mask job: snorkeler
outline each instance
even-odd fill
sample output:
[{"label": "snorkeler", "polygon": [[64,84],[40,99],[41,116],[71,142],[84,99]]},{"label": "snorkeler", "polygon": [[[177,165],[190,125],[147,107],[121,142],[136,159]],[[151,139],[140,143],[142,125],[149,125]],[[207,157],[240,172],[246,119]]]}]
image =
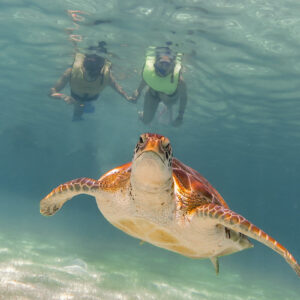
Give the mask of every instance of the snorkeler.
[{"label": "snorkeler", "polygon": [[[143,112],[139,112],[140,119],[146,124],[150,123],[153,119],[156,111],[160,102],[162,102],[170,113],[170,120],[173,126],[181,126],[183,119],[183,117],[187,102],[187,95],[186,86],[181,73],[181,56],[179,53],[174,55],[169,47],[158,47],[151,51],[153,52],[148,51],[145,64],[142,73],[142,81],[129,100],[132,102],[137,100],[145,86],[149,86],[145,95]],[[172,121],[172,106],[179,100],[179,105],[178,116]]]},{"label": "snorkeler", "polygon": [[[90,102],[97,100],[100,94],[106,86],[110,86],[127,100],[131,99],[115,80],[111,73],[111,62],[101,56],[94,54],[84,54],[77,52],[72,67],[68,68],[50,91],[50,97],[64,100],[67,104],[74,104],[73,121],[82,120],[82,115],[85,111],[87,113],[95,111]],[[71,96],[59,92],[67,85],[68,82],[70,84]]]}]

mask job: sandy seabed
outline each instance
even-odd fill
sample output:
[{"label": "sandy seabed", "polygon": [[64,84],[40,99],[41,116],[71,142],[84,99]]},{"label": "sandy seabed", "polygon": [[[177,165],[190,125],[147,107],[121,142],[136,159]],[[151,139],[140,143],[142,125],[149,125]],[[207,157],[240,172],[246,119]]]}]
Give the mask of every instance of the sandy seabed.
[{"label": "sandy seabed", "polygon": [[208,263],[197,262],[197,266],[193,267],[185,265],[186,259],[178,258],[178,265],[174,264],[176,257],[167,260],[168,255],[163,252],[161,257],[151,256],[152,246],[147,246],[141,251],[137,242],[135,248],[126,247],[120,251],[112,251],[106,248],[98,256],[89,258],[80,251],[70,250],[70,241],[60,240],[46,244],[36,237],[16,238],[7,236],[3,233],[0,237],[0,299],[6,300],[11,299],[40,299],[77,300],[119,299],[167,299],[236,300],[247,300],[288,299],[293,300],[297,299],[297,292],[290,289],[286,290],[279,287],[272,288],[272,284],[258,278],[254,281],[248,284],[243,280],[243,276],[223,270],[223,274],[216,276],[212,267]]}]

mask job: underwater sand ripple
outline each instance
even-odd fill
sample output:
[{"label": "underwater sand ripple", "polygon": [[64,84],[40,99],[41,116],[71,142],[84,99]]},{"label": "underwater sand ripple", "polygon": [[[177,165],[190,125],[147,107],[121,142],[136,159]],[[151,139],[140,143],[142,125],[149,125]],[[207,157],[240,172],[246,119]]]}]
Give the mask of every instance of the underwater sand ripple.
[{"label": "underwater sand ripple", "polygon": [[167,272],[149,267],[153,265],[167,266],[168,262],[164,261],[165,257],[157,258],[150,256],[140,257],[141,254],[119,252],[111,253],[105,253],[105,259],[97,259],[96,263],[89,262],[75,254],[63,249],[64,245],[55,248],[51,245],[43,244],[33,239],[27,240],[12,240],[0,238],[2,254],[0,265],[0,299],[6,300],[13,299],[29,300],[44,299],[67,300],[99,300],[105,299],[136,300],[168,299],[177,300],[186,299],[191,300],[195,299],[206,300],[255,300],[282,299],[289,300],[296,299],[296,293],[283,291],[280,295],[264,289],[264,284],[258,281],[256,285],[246,285],[242,280],[241,276],[232,273],[216,278],[211,268],[202,266],[198,273],[199,278],[195,278],[190,269],[183,270],[178,274],[171,269]]}]

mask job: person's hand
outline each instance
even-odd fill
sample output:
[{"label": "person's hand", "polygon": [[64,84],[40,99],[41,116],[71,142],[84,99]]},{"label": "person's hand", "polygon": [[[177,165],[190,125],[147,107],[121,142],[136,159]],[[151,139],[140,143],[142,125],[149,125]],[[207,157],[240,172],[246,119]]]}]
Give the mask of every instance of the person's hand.
[{"label": "person's hand", "polygon": [[126,98],[128,102],[135,104],[137,102],[137,98],[136,98],[132,96],[127,96]]},{"label": "person's hand", "polygon": [[66,95],[63,97],[63,100],[68,104],[74,104],[76,101],[73,97]]},{"label": "person's hand", "polygon": [[138,92],[139,91],[135,90],[132,96],[128,96],[127,100],[132,103],[136,103],[137,101],[138,96]]},{"label": "person's hand", "polygon": [[183,117],[182,116],[178,116],[172,123],[172,124],[174,127],[178,127],[182,124],[183,120]]},{"label": "person's hand", "polygon": [[54,92],[49,95],[53,98],[62,99],[63,96],[65,96],[61,93]]}]

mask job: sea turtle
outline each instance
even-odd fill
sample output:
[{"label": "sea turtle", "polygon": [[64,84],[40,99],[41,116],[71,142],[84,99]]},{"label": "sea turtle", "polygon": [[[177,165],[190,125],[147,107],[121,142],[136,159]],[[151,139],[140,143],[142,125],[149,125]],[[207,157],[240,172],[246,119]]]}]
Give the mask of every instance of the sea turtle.
[{"label": "sea turtle", "polygon": [[87,178],[79,178],[60,185],[40,201],[40,213],[46,216],[54,215],[65,203],[73,197],[80,194],[87,194],[95,197],[99,209],[107,220],[116,227],[134,237],[162,248],[193,258],[210,258],[218,274],[219,268],[218,257],[246,249],[253,246],[246,236],[253,238],[269,247],[281,255],[300,277],[300,267],[292,255],[278,242],[240,215],[229,209],[225,201],[212,185],[197,172],[172,156],[172,149],[168,138],[157,134],[146,133],[141,135],[135,148],[133,161],[118,167],[106,173],[98,180]]}]

